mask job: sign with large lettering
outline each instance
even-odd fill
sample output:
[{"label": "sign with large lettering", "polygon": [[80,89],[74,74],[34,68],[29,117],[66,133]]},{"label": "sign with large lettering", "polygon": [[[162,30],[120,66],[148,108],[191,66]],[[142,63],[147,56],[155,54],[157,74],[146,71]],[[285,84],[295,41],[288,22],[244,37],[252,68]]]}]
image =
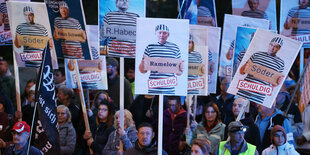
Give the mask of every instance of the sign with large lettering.
[{"label": "sign with large lettering", "polygon": [[272,30],[277,30],[277,26],[276,7],[276,0],[266,0],[262,1],[252,0],[232,0],[232,13],[233,15],[237,15],[247,17],[262,19],[265,19],[270,21],[270,27],[268,27]]},{"label": "sign with large lettering", "polygon": [[48,18],[51,24],[51,28],[53,36],[53,40],[55,44],[55,48],[57,53],[57,57],[60,58],[81,59],[90,60],[92,59],[90,41],[88,37],[86,30],[86,21],[81,0],[44,0],[47,8],[48,14]]},{"label": "sign with large lettering", "polygon": [[283,83],[302,45],[302,43],[282,35],[275,34],[267,30],[257,29],[253,38],[239,66],[227,91],[228,93],[242,97],[254,102],[262,105],[268,107],[272,106],[277,95],[280,90]]},{"label": "sign with large lettering", "polygon": [[[107,87],[107,83],[106,64],[104,56],[100,56],[100,58],[95,60],[78,60],[78,65],[80,77],[83,88],[88,89],[102,89],[107,90],[108,86]],[[76,73],[74,69],[74,60],[70,59],[65,59],[66,82],[66,84],[67,88],[77,88],[77,80]]]},{"label": "sign with large lettering", "polygon": [[8,13],[10,21],[11,34],[13,39],[13,50],[16,57],[16,62],[19,67],[33,67],[37,68],[40,67],[42,60],[42,52],[49,42],[49,47],[51,51],[51,56],[53,68],[58,68],[57,58],[54,44],[52,40],[52,35],[46,7],[44,3],[30,2],[26,2],[8,1],[7,4]]},{"label": "sign with large lettering", "polygon": [[221,48],[219,75],[219,77],[224,78],[226,78],[229,82],[230,80],[232,75],[233,51],[234,49],[236,36],[237,26],[243,26],[256,28],[269,29],[269,25],[270,21],[263,19],[254,18],[241,16],[231,15],[226,14],[224,20],[223,30],[223,34]]},{"label": "sign with large lettering", "polygon": [[99,22],[100,38],[99,36],[100,42],[100,54],[115,57],[119,57],[134,58],[136,49],[136,24],[137,18],[141,18],[145,17],[146,12],[145,8],[146,4],[145,0],[134,0],[126,1],[115,3],[115,0],[99,0]]},{"label": "sign with large lettering", "polygon": [[304,35],[310,35],[310,10],[308,5],[309,5],[307,1],[293,0],[281,0],[280,19],[280,34],[291,37],[295,39],[304,43],[303,46],[307,48],[310,47],[310,42],[306,40],[310,40]]},{"label": "sign with large lettering", "polygon": [[[189,37],[183,37],[185,36],[189,36],[189,24],[188,20],[180,19],[166,19],[144,18],[137,18],[137,43],[135,67],[135,94],[151,94],[155,95],[159,94],[170,95],[186,95],[187,84],[188,78],[188,53]],[[149,34],[151,35],[144,35]]]}]

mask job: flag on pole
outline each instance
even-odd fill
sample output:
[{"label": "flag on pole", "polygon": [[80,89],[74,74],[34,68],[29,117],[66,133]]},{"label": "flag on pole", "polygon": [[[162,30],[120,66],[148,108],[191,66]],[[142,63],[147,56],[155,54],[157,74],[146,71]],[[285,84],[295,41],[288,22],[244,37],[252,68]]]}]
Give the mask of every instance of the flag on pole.
[{"label": "flag on pole", "polygon": [[43,60],[40,68],[39,77],[36,86],[36,103],[38,116],[35,122],[34,131],[35,132],[34,139],[34,146],[39,149],[42,153],[46,155],[51,154],[59,154],[59,136],[57,128],[57,106],[55,98],[56,94],[55,91],[55,87],[53,81],[52,63],[51,59],[49,46],[48,43],[43,53]]}]

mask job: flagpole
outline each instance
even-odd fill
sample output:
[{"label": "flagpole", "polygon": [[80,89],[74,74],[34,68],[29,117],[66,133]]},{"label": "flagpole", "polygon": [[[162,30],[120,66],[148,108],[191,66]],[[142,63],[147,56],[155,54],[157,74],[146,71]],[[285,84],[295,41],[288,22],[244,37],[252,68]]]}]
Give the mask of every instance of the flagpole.
[{"label": "flagpole", "polygon": [[[86,132],[90,132],[90,127],[89,125],[87,112],[85,103],[84,98],[83,89],[81,84],[79,72],[78,68],[78,64],[76,59],[72,60],[74,61],[74,67],[76,75],[78,90],[80,98],[81,104],[83,115],[85,127],[86,128]],[[92,149],[89,147],[90,154],[92,155],[93,153]]]},{"label": "flagpole", "polygon": [[[19,76],[19,72],[16,60],[15,52],[13,50],[13,55],[14,69],[15,83],[16,95],[16,99],[17,111],[21,112],[21,107],[20,92],[20,87]],[[18,121],[22,121],[22,118],[18,118]]]}]

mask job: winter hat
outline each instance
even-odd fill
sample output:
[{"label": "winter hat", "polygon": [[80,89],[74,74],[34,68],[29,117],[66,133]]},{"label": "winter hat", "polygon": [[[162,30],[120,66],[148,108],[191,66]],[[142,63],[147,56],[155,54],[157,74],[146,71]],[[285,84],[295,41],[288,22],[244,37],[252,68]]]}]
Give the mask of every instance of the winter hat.
[{"label": "winter hat", "polygon": [[283,133],[285,140],[286,143],[287,139],[287,138],[285,130],[282,126],[278,125],[275,125],[272,129],[270,134],[270,138],[273,145],[274,144],[273,139],[274,135],[277,131],[281,131]]}]

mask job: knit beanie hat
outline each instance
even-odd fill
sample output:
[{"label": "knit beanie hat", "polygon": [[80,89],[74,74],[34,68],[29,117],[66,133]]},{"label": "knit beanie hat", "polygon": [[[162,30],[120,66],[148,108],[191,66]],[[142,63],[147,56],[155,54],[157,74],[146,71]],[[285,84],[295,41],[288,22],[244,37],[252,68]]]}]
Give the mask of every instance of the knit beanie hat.
[{"label": "knit beanie hat", "polygon": [[287,138],[285,130],[282,126],[278,125],[275,125],[272,129],[270,134],[270,138],[273,145],[274,144],[273,139],[274,135],[277,131],[281,131],[283,133],[285,140],[286,143],[287,139]]}]

